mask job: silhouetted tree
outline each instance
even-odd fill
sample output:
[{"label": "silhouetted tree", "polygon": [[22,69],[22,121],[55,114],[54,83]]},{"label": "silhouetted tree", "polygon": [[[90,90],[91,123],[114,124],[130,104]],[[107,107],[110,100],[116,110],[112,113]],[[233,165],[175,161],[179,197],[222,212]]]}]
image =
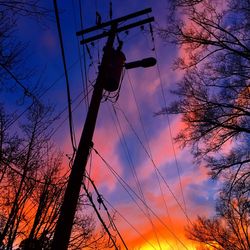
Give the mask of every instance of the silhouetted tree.
[{"label": "silhouetted tree", "polygon": [[[50,247],[59,213],[68,173],[62,167],[62,153],[58,153],[55,149],[50,139],[51,129],[54,119],[51,107],[46,107],[39,104],[31,107],[26,120],[19,130],[17,126],[14,133],[13,129],[7,126],[10,116],[6,114],[3,107],[1,105],[0,122],[0,171],[1,175],[0,188],[0,249],[8,250],[12,249],[20,242],[19,248],[23,250],[40,249],[50,249]],[[70,245],[70,249],[80,249],[86,246],[99,249],[108,244],[108,240],[103,230],[96,230],[94,217],[85,215],[84,205],[86,207],[86,199],[83,194],[80,205],[79,203],[77,216],[74,223]]]},{"label": "silhouetted tree", "polygon": [[57,153],[53,153],[51,148],[47,155],[45,161],[41,162],[40,170],[38,174],[37,173],[36,187],[32,196],[30,199],[34,207],[32,210],[27,212],[26,216],[28,232],[28,238],[22,241],[21,248],[26,250],[31,249],[31,245],[35,243],[35,249],[38,249],[38,245],[43,249],[49,249],[50,244],[50,240],[54,232],[54,228],[58,215],[59,208],[61,204],[62,196],[67,178],[61,173],[62,165],[61,166],[62,155]]},{"label": "silhouetted tree", "polygon": [[238,182],[232,186],[232,181],[234,180],[234,176],[232,176],[226,183],[218,198],[216,209],[217,213],[215,217],[211,218],[199,217],[193,225],[189,227],[187,236],[192,240],[202,243],[207,246],[211,246],[215,249],[224,250],[245,250],[250,249],[250,191],[249,187],[250,183],[249,181]]},{"label": "silhouetted tree", "polygon": [[212,0],[172,0],[172,11],[169,23],[166,29],[160,29],[160,34],[163,38],[180,45],[180,55],[175,64],[176,68],[184,70],[183,79],[178,83],[178,87],[174,92],[177,98],[169,107],[165,108],[159,113],[180,114],[185,128],[180,132],[176,139],[183,146],[190,146],[197,162],[204,159],[211,171],[212,176],[215,177],[230,169],[239,177],[241,172],[249,177],[250,147],[250,43],[250,0],[241,1],[231,0],[218,1]]},{"label": "silhouetted tree", "polygon": [[[1,194],[1,203],[6,207],[2,211],[5,215],[5,222],[0,235],[0,245],[3,244],[9,246],[6,248],[11,249],[13,243],[19,228],[19,224],[24,216],[25,210],[27,210],[26,204],[34,192],[36,186],[36,182],[35,180],[38,170],[44,167],[45,153],[49,146],[49,137],[48,130],[49,126],[54,119],[50,117],[52,109],[39,105],[32,107],[29,113],[27,123],[21,127],[21,130],[18,135],[14,135],[13,140],[17,141],[14,155],[9,156],[8,150],[10,150],[7,144],[3,145],[2,151],[8,153],[2,154],[1,168],[5,173],[2,177],[1,188],[3,191]],[[3,131],[3,138],[5,138]],[[3,242],[9,242],[6,244]],[[23,132],[21,137],[21,132]]]},{"label": "silhouetted tree", "polygon": [[46,20],[49,16],[50,11],[47,8],[43,7],[43,1],[37,0],[28,0],[30,1],[22,0],[16,1],[10,0],[8,1],[0,0],[0,77],[0,90],[5,88],[13,90],[13,86],[8,80],[15,80],[12,82],[16,83],[16,80],[23,80],[29,78],[31,75],[32,69],[25,67],[26,63],[27,52],[25,43],[19,39],[17,39],[17,34],[18,24],[20,20],[26,17],[32,18],[41,23],[46,23]]},{"label": "silhouetted tree", "polygon": [[174,93],[176,97],[175,101],[158,113],[178,114],[182,117],[183,127],[176,139],[183,147],[190,147],[197,163],[205,163],[213,177],[223,176],[224,186],[217,201],[216,216],[212,218],[199,217],[197,221],[188,230],[188,237],[193,240],[202,243],[201,249],[207,249],[209,245],[216,249],[249,249],[249,208],[250,174],[249,170],[250,156],[250,122],[250,7],[250,0],[241,1],[229,0],[220,1],[210,0],[171,0],[172,7],[167,28],[159,31],[161,36],[165,39],[179,45],[180,50],[179,57],[176,61],[175,68],[183,71],[183,77]]}]

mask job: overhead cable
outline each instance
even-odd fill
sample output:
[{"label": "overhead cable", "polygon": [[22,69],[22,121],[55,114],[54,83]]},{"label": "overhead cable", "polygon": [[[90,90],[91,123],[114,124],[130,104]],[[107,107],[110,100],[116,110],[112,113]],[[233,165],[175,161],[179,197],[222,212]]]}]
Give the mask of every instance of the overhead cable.
[{"label": "overhead cable", "polygon": [[[176,167],[178,175],[180,189],[181,191],[182,198],[185,211],[186,216],[187,214],[187,210],[186,203],[184,195],[183,189],[180,172],[180,168],[179,163],[178,163],[175,149],[173,139],[173,135],[171,127],[169,115],[167,113],[167,123],[168,125],[171,142],[171,144],[174,156],[175,162]],[[156,49],[154,36],[152,24],[151,23],[149,24],[151,37],[153,45],[154,46],[152,50],[153,50],[157,61],[156,67],[157,65],[157,71],[159,76],[161,92],[165,108],[167,105],[166,97],[165,95],[163,86],[163,82],[160,70],[158,57]],[[189,222],[190,222],[189,218],[188,221]]]},{"label": "overhead cable", "polygon": [[[135,201],[135,198],[130,194],[132,193],[138,199],[146,206],[148,206],[148,208],[150,211],[156,218],[167,230],[186,250],[188,250],[187,246],[185,244],[167,225],[154,211],[153,209],[146,204],[145,204],[143,200],[130,186],[112,167],[111,166],[101,155],[95,148],[92,148],[94,151],[100,158],[119,182],[122,186],[127,192],[131,198],[131,199]],[[130,192],[127,191],[129,190]]]},{"label": "overhead cable", "polygon": [[59,36],[61,52],[62,56],[64,69],[66,84],[67,95],[68,107],[69,124],[70,130],[70,135],[73,151],[74,153],[76,150],[76,146],[74,134],[73,122],[72,115],[71,104],[71,100],[70,91],[68,74],[66,65],[66,61],[64,49],[62,34],[60,22],[58,9],[57,4],[57,0],[55,0],[53,1],[54,5],[54,9],[56,18],[58,32]]}]

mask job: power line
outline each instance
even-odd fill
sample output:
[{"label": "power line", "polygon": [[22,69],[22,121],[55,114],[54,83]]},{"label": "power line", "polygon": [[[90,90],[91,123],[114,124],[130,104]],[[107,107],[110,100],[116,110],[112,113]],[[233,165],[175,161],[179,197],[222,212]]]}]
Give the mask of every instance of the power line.
[{"label": "power line", "polygon": [[122,135],[123,140],[125,148],[125,150],[127,153],[127,154],[129,165],[131,169],[133,175],[135,179],[138,190],[141,195],[141,197],[146,205],[147,214],[147,218],[149,221],[151,225],[155,235],[158,244],[160,248],[161,249],[162,249],[160,243],[155,227],[155,226],[152,220],[149,212],[148,207],[143,191],[139,180],[137,175],[135,167],[133,163],[132,158],[130,154],[128,146],[126,142],[124,134],[119,120],[116,112],[113,105],[113,109],[116,119],[117,122]]},{"label": "power line", "polygon": [[40,101],[38,99],[34,94],[30,92],[28,88],[19,81],[17,77],[12,73],[12,71],[7,68],[4,64],[0,63],[0,65],[6,72],[7,70],[7,72],[19,86],[23,89],[25,97],[26,96],[32,98],[32,103],[36,102],[37,104],[41,105]]},{"label": "power line", "polygon": [[[128,70],[127,69],[127,74],[133,97],[136,105],[139,117],[139,118],[143,132],[147,144],[148,150],[148,152],[142,141],[139,137],[132,125],[128,118],[127,118],[125,113],[120,107],[120,110],[124,116],[130,127],[131,127],[137,138],[144,150],[147,154],[150,160],[154,162],[153,157],[150,146],[147,134],[143,123],[142,116],[140,110],[139,104],[136,97],[133,86]],[[168,208],[165,198],[162,188],[159,176],[157,172],[154,167],[154,169],[156,177],[164,203],[169,219],[170,219]]]},{"label": "power line", "polygon": [[153,248],[156,250],[156,248],[143,236],[144,235],[140,233],[126,218],[127,217],[125,217],[116,209],[112,205],[108,200],[103,197],[103,201],[104,199],[106,203],[121,217],[135,232],[148,244]]},{"label": "power line", "polygon": [[95,191],[97,195],[97,200],[100,205],[104,205],[103,206],[106,212],[111,224],[114,228],[122,242],[126,250],[128,250],[128,248],[123,238],[114,222],[108,210],[108,209],[103,200],[104,199],[102,195],[101,196],[95,184],[94,185],[94,181],[91,178],[87,176]]},{"label": "power line", "polygon": [[[12,77],[23,89],[26,96],[27,95],[28,97],[32,97],[33,101],[31,105],[30,105],[22,112],[16,117],[6,126],[5,130],[9,128],[11,126],[25,114],[34,104],[34,100],[38,103],[40,104],[40,102],[37,97],[32,94],[15,76],[11,71],[7,69],[4,65],[0,64],[0,66],[4,68]],[[68,101],[69,105],[68,104],[69,111],[70,131],[72,131],[71,135],[72,134],[73,135],[73,131],[72,118],[71,106],[70,93],[68,92],[69,88],[68,77],[66,65],[66,62],[64,62],[64,69],[65,73],[63,74],[57,79],[47,88],[38,96],[40,98],[46,94],[63,76],[65,76],[67,84]],[[68,67],[69,70],[82,58],[80,57]],[[64,52],[63,45],[62,46],[62,53],[64,59]],[[75,137],[74,139],[72,138],[73,136],[71,136],[71,141],[75,141]],[[76,146],[72,147],[75,148],[75,147]],[[60,27],[60,22],[59,25]]]},{"label": "power line", "polygon": [[68,74],[66,64],[66,60],[65,56],[64,49],[63,41],[61,28],[59,16],[57,4],[57,0],[55,0],[53,1],[54,5],[54,8],[56,19],[57,26],[59,37],[61,52],[63,61],[64,71],[66,83],[67,96],[68,108],[69,124],[70,130],[70,134],[73,151],[75,154],[76,148],[75,137],[74,132],[73,121],[72,117],[71,104],[71,100],[70,91]]},{"label": "power line", "polygon": [[[84,45],[82,51],[83,51],[84,67],[84,72],[85,82],[86,92],[87,90],[87,86],[88,78],[87,74],[86,61],[86,55],[85,46]],[[82,9],[81,0],[79,0],[80,16],[81,25],[81,29],[83,29],[83,16]],[[88,105],[86,106],[89,106],[89,99],[87,99],[87,103]],[[78,46],[80,46],[79,43]],[[82,37],[83,39],[83,34]]]},{"label": "power line", "polygon": [[109,17],[111,21],[113,17],[113,7],[112,0],[110,0],[109,5]]},{"label": "power line", "polygon": [[[33,101],[31,105],[30,105],[23,111],[11,121],[8,124],[5,129],[5,130],[9,128],[10,127],[22,117],[34,104],[34,102]],[[56,83],[60,81],[63,76],[64,78],[64,73],[62,74],[55,80],[43,91],[38,96],[39,99],[43,97],[51,88],[55,86]],[[68,70],[71,70],[76,64],[77,62],[78,64],[79,59],[79,58],[73,62],[68,68]]]},{"label": "power line", "polygon": [[[132,124],[127,117],[125,113],[121,108],[119,105],[119,110],[121,111],[127,122],[136,136],[142,147],[148,156],[149,158],[153,163],[155,165],[153,158],[153,156],[151,150],[150,145],[146,131],[143,121],[141,112],[140,111],[139,103],[138,102],[135,93],[134,89],[129,72],[130,71],[126,70],[127,76],[132,93],[133,98],[135,102],[137,110],[139,117],[140,122],[142,129],[146,142],[148,148],[148,152],[143,142],[140,138],[135,129],[134,129]],[[172,225],[173,225],[172,222],[167,204],[162,187],[162,186],[159,175],[155,168],[156,166],[154,168],[155,175],[160,189],[161,195],[163,200],[167,215],[171,224]]]},{"label": "power line", "polygon": [[[86,93],[87,91],[87,87],[88,79],[86,65],[86,55],[84,45],[82,50],[83,52],[83,58],[84,62],[82,64],[82,59],[80,47],[78,39],[76,40],[78,41],[77,43],[78,53],[80,65],[81,78],[84,92]],[[82,5],[81,0],[78,1],[79,6],[79,10],[80,22],[81,29],[83,29],[83,20]],[[73,7],[74,15],[75,31],[77,31],[76,13],[75,8],[74,0],[72,2]],[[88,109],[89,103],[89,98],[87,97],[85,101],[85,104]],[[83,65],[84,67],[84,73],[83,70]],[[83,40],[83,35],[82,38]]]},{"label": "power line", "polygon": [[111,166],[100,154],[95,148],[92,148],[94,151],[100,158],[108,168],[125,190],[129,195],[132,200],[137,204],[138,204],[135,199],[131,194],[131,193],[145,205],[143,206],[147,206],[150,211],[163,226],[170,232],[173,237],[177,239],[177,240],[184,248],[188,250],[188,249],[186,246],[179,238],[166,224],[148,205],[144,203],[144,202],[141,198],[129,185]]},{"label": "power line", "polygon": [[[54,129],[54,130],[50,135],[50,139],[57,131],[58,133],[59,128],[68,120],[68,116],[66,116],[64,120],[60,123],[56,129]],[[86,96],[83,96],[77,105],[72,109],[72,113],[79,107],[83,100],[85,100],[89,94],[91,90],[87,90],[89,91],[84,95]],[[82,95],[82,91],[73,101],[72,104]],[[59,113],[58,117],[59,116],[66,111],[67,107],[66,107]]]},{"label": "power line", "polygon": [[133,98],[135,102],[137,110],[139,117],[140,122],[143,132],[147,145],[148,149],[148,151],[151,157],[152,157],[152,153],[150,147],[147,134],[145,128],[144,123],[143,125],[142,115],[140,111],[139,105],[135,94],[132,82],[130,77],[129,72],[127,69],[126,72],[128,77],[129,83],[132,93]]},{"label": "power line", "polygon": [[163,181],[165,185],[175,200],[178,205],[189,222],[191,223],[191,220],[190,220],[188,215],[183,207],[177,198],[173,191],[170,187],[165,178],[161,172],[156,165],[153,159],[143,144],[140,138],[133,127],[131,123],[128,119],[123,110],[119,109],[122,113],[124,115],[125,119],[133,132],[137,138],[142,147],[147,155],[151,161],[154,167],[154,168]]},{"label": "power line", "polygon": [[[175,163],[178,175],[179,183],[182,197],[185,210],[185,214],[187,214],[187,210],[186,203],[183,190],[181,178],[180,172],[180,168],[179,163],[178,163],[175,149],[173,141],[173,136],[171,127],[170,123],[170,119],[168,114],[166,114],[167,116],[167,122],[169,130],[170,138],[173,152],[175,161]],[[166,96],[165,95],[164,91],[162,78],[158,61],[158,57],[156,49],[155,41],[154,36],[153,29],[151,24],[149,24],[151,37],[152,41],[154,47],[153,48],[154,53],[157,60],[156,67],[157,65],[157,71],[159,76],[161,92],[165,107],[167,106]],[[190,222],[189,218],[188,221],[189,222]]]},{"label": "power line", "polygon": [[89,200],[91,204],[94,209],[99,220],[103,226],[105,230],[109,236],[110,240],[111,240],[113,245],[116,250],[119,250],[114,239],[114,238],[110,232],[109,228],[107,226],[101,216],[94,202],[91,194],[88,190],[84,182],[82,182],[82,185]]}]

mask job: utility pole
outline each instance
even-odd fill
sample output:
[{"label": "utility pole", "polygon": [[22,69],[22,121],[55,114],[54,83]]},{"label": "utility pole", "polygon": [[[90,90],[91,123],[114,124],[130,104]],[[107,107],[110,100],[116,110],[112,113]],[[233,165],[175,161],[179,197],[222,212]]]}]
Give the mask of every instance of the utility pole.
[{"label": "utility pole", "polygon": [[[92,145],[92,140],[93,136],[98,113],[103,94],[103,90],[109,88],[109,83],[107,83],[107,74],[113,73],[108,70],[112,62],[114,51],[113,44],[117,33],[150,22],[154,21],[153,17],[148,18],[122,27],[118,27],[119,22],[122,22],[141,15],[146,14],[152,11],[149,7],[148,9],[133,13],[129,15],[115,19],[105,23],[77,32],[77,35],[85,34],[105,27],[110,26],[110,30],[81,41],[81,44],[87,43],[107,36],[108,39],[104,48],[104,52],[101,64],[99,68],[99,73],[95,84],[91,101],[78,147],[64,196],[64,199],[60,211],[59,217],[56,225],[55,232],[52,244],[52,250],[67,250],[68,248],[71,232],[82,183],[84,180],[84,176],[89,155]],[[116,88],[112,89],[112,85],[111,87],[112,91],[116,90]],[[122,68],[125,64],[119,66]],[[138,65],[144,67],[146,65]],[[124,57],[124,63],[125,61],[125,55]]]}]

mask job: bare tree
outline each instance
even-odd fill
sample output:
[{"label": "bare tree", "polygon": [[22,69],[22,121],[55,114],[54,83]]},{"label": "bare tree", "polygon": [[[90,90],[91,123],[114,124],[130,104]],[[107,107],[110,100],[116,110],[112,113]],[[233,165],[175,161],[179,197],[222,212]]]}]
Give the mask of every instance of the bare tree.
[{"label": "bare tree", "polygon": [[199,217],[195,223],[187,229],[187,235],[190,239],[211,247],[214,249],[225,250],[246,250],[250,248],[250,198],[249,181],[238,182],[232,186],[232,182],[235,176],[231,176],[220,193],[217,203],[216,209],[217,213],[215,217],[211,218]]},{"label": "bare tree", "polygon": [[160,35],[165,39],[178,45],[180,49],[180,57],[176,60],[175,68],[183,71],[183,77],[173,92],[177,99],[159,113],[177,114],[181,116],[184,127],[176,138],[180,145],[191,149],[197,164],[206,164],[212,177],[223,177],[224,187],[219,196],[216,209],[217,213],[213,218],[198,217],[197,222],[188,228],[188,237],[201,244],[200,249],[235,249],[245,250],[250,248],[249,241],[249,224],[250,220],[249,207],[250,175],[249,171],[250,159],[249,141],[250,137],[250,30],[250,0],[241,1],[231,0],[218,1],[214,0],[173,0],[169,24],[166,28],[159,30]]},{"label": "bare tree", "polygon": [[178,83],[178,87],[174,92],[177,98],[169,107],[163,109],[161,113],[180,114],[185,127],[177,136],[177,140],[183,146],[190,146],[197,162],[203,159],[211,170],[211,175],[215,177],[230,169],[234,169],[234,173],[238,175],[243,172],[247,175],[250,159],[249,141],[250,137],[250,15],[250,0],[241,1],[231,0],[218,1],[214,0],[189,1],[183,0],[172,0],[173,5],[170,25],[165,29],[159,29],[161,37],[179,45],[182,52],[175,65],[179,69],[184,70],[184,78]]},{"label": "bare tree", "polygon": [[31,72],[27,72],[27,67],[24,71],[25,60],[27,51],[25,50],[26,46],[23,42],[17,39],[15,32],[18,26],[18,21],[22,18],[26,17],[33,18],[37,21],[43,21],[40,23],[46,23],[45,19],[49,17],[50,12],[47,8],[43,7],[43,1],[37,0],[22,0],[16,1],[10,0],[8,1],[0,0],[0,73],[1,77],[0,82],[0,89],[7,88],[9,89],[8,80],[14,80],[14,81],[26,79],[29,77]]},{"label": "bare tree", "polygon": [[49,119],[51,111],[50,109],[40,105],[32,107],[28,116],[28,123],[22,126],[22,130],[24,134],[22,139],[19,134],[19,143],[14,156],[10,158],[2,157],[3,166],[6,173],[1,184],[4,185],[1,187],[7,191],[3,192],[7,196],[1,196],[1,200],[6,204],[5,211],[6,209],[6,221],[0,236],[0,244],[7,245],[3,242],[7,241],[9,246],[7,248],[11,248],[15,238],[18,226],[20,222],[19,217],[23,217],[23,213],[19,213],[24,210],[25,205],[35,189],[35,179],[38,169],[43,167],[42,162],[44,158],[43,155],[48,146],[49,137],[46,133],[50,124],[53,119]]},{"label": "bare tree", "polygon": [[[16,127],[17,134],[11,134],[10,128],[6,124],[9,117],[4,111],[3,106],[1,109],[0,121],[1,143],[1,157],[0,168],[1,172],[0,193],[0,249],[9,250],[17,246],[18,242],[21,242],[20,249],[28,250],[35,249],[50,249],[51,242],[54,232],[60,206],[67,181],[67,173],[62,165],[62,153],[57,152],[50,140],[51,125],[54,120],[51,108],[39,105],[33,105],[30,110],[27,119],[21,127],[19,131]],[[108,239],[103,231],[96,230],[94,217],[85,215],[86,196],[82,196],[78,208],[77,218],[74,223],[73,231],[70,244],[70,249],[79,249],[86,246],[99,249],[108,244]]]},{"label": "bare tree", "polygon": [[12,114],[8,115],[5,112],[3,105],[0,104],[0,184],[4,179],[6,175],[8,166],[9,165],[5,163],[11,161],[11,159],[14,159],[16,155],[18,150],[18,146],[20,143],[20,137],[19,139],[16,133],[14,133],[10,134],[8,130],[8,125],[11,121],[13,116]]}]

